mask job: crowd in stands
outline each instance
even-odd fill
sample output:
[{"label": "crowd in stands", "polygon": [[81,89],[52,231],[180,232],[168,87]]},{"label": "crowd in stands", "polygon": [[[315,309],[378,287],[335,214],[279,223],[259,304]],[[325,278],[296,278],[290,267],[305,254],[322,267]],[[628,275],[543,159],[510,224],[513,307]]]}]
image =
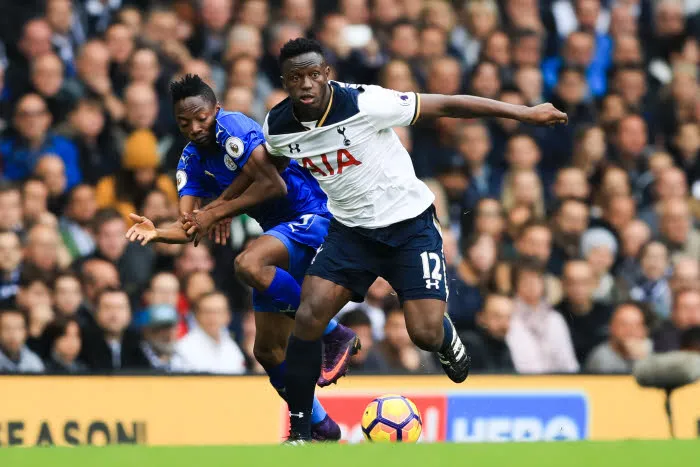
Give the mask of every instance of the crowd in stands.
[{"label": "crowd in stands", "polygon": [[[651,353],[682,349],[700,351],[700,0],[25,0],[6,3],[0,16],[0,373],[198,372],[228,374],[262,373],[253,356],[255,325],[249,290],[234,277],[234,257],[262,231],[247,215],[233,219],[229,244],[139,245],[124,238],[134,212],[165,225],[179,216],[173,174],[185,141],[177,130],[168,94],[168,82],[187,73],[197,74],[214,88],[224,109],[242,112],[262,124],[267,111],[284,98],[277,59],[282,44],[298,36],[314,37],[323,45],[334,79],[415,92],[476,95],[530,106],[549,101],[569,115],[568,127],[536,128],[509,119],[419,121],[416,126],[395,130],[411,155],[416,173],[435,192],[449,279],[448,310],[472,356],[474,372],[517,373],[625,373]],[[338,319],[359,333],[364,347],[352,360],[352,373],[438,373],[440,364],[411,344],[396,295],[380,277],[363,302],[346,305]]]}]

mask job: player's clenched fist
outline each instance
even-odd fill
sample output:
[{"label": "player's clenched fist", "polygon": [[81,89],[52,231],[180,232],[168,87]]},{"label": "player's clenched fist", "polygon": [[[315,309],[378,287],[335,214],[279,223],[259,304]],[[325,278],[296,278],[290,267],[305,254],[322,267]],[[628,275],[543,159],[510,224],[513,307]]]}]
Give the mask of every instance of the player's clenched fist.
[{"label": "player's clenched fist", "polygon": [[565,124],[568,122],[568,118],[567,114],[558,110],[550,103],[544,103],[536,106],[527,108],[522,120],[527,123],[538,125],[548,125]]}]

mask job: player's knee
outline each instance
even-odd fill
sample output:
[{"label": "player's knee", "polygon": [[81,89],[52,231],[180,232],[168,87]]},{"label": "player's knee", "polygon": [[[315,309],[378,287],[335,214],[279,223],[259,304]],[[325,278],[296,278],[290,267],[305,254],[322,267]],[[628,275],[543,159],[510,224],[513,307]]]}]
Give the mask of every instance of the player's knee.
[{"label": "player's knee", "polygon": [[253,354],[257,362],[265,368],[271,368],[281,364],[285,357],[285,347],[274,343],[256,341],[253,350]]},{"label": "player's knee", "polygon": [[409,334],[414,344],[423,350],[434,352],[440,349],[442,343],[443,335],[442,327],[436,327],[434,328],[422,328],[409,330]]},{"label": "player's knee", "polygon": [[312,340],[320,338],[327,323],[324,323],[322,319],[320,319],[318,313],[314,313],[314,309],[313,306],[305,306],[302,303],[295,316],[295,335],[304,339]]},{"label": "player's knee", "polygon": [[262,270],[262,263],[256,255],[244,251],[236,257],[234,262],[236,275],[247,284],[257,288],[257,284],[261,281],[258,280]]}]

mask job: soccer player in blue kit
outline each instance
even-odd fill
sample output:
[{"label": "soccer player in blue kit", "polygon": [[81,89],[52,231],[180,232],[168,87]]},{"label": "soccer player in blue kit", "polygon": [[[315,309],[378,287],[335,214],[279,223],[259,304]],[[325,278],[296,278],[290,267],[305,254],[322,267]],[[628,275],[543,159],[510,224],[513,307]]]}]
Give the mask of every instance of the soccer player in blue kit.
[{"label": "soccer player in blue kit", "polygon": [[[273,164],[265,147],[262,129],[257,123],[240,113],[223,111],[219,105],[212,89],[196,75],[187,75],[170,86],[177,125],[189,142],[183,151],[176,173],[181,219],[163,229],[156,229],[150,220],[134,213],[130,216],[135,223],[127,233],[128,240],[145,244],[152,241],[176,243],[196,242],[222,219],[245,212],[256,220],[264,230],[264,234],[249,245],[236,259],[236,272],[243,281],[253,287],[253,302],[256,322],[255,357],[268,373],[272,385],[285,399],[285,349],[293,325],[292,314],[300,304],[301,283],[306,270],[326,236],[331,217],[326,205],[327,199],[315,179],[294,161],[283,168]],[[323,386],[333,383],[345,374],[350,356],[359,350],[359,340],[353,331],[333,321],[326,327],[323,338],[325,358],[318,383]],[[315,398],[312,418],[314,439],[322,441],[340,440],[340,429]],[[213,199],[211,203],[202,208],[202,202]]]}]

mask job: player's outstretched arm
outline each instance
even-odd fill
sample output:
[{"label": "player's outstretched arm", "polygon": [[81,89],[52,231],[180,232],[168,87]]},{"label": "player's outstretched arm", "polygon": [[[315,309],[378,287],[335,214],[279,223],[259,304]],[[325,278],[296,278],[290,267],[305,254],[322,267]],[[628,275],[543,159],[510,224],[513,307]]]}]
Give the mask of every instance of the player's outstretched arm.
[{"label": "player's outstretched arm", "polygon": [[531,107],[511,104],[491,99],[467,95],[456,95],[420,94],[420,118],[436,118],[441,117],[464,118],[497,117],[514,119],[519,121],[536,125],[548,125],[565,124],[569,121],[566,113],[560,111],[551,104],[546,103]]},{"label": "player's outstretched arm", "polygon": [[196,212],[191,216],[186,217],[186,221],[184,227],[188,235],[204,236],[215,223],[219,220],[237,215],[252,207],[272,198],[286,196],[287,192],[286,184],[280,175],[278,169],[271,159],[264,145],[259,145],[253,150],[247,163],[243,166],[241,175],[253,180],[249,185],[239,196],[216,205],[212,208]]},{"label": "player's outstretched arm", "polygon": [[[128,215],[134,223],[126,234],[126,238],[132,242],[139,242],[144,246],[150,242],[173,243],[184,244],[192,240],[192,237],[188,236],[183,226],[183,222],[182,218],[170,224],[160,228],[156,228],[153,222],[144,216],[133,213]],[[184,196],[180,198],[179,208],[183,216],[190,213],[199,206],[201,199],[190,196]]]},{"label": "player's outstretched arm", "polygon": [[191,239],[187,234],[183,228],[182,220],[178,220],[162,228],[156,228],[151,220],[143,216],[133,213],[128,215],[134,223],[126,234],[127,239],[132,242],[139,242],[144,246],[151,242],[174,243],[188,243]]}]

